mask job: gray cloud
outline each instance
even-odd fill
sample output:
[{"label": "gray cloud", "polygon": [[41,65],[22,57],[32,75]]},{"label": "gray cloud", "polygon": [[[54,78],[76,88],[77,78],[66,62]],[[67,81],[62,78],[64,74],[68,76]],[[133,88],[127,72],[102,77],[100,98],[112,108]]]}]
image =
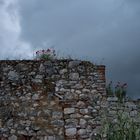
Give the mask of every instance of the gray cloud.
[{"label": "gray cloud", "polygon": [[18,5],[17,0],[0,0],[0,35],[0,49],[1,47],[0,55],[0,59],[13,59],[22,57],[27,58],[31,58],[31,54],[32,50],[29,43],[26,42],[21,40],[20,37],[21,29],[19,17],[18,10]]},{"label": "gray cloud", "polygon": [[129,95],[132,97],[136,97],[140,98],[140,61],[139,63],[140,55],[140,0],[108,0],[104,1],[82,0],[70,0],[72,1],[61,0],[57,1],[53,0],[19,0],[18,2],[19,10],[18,8],[20,33],[18,33],[18,38],[20,38],[20,41],[28,43],[33,49],[46,48],[54,44],[56,50],[57,50],[64,54],[73,56],[77,58],[88,59],[92,60],[100,64],[103,59],[103,63],[107,66],[107,79],[115,81],[120,81],[127,82],[129,87]]}]

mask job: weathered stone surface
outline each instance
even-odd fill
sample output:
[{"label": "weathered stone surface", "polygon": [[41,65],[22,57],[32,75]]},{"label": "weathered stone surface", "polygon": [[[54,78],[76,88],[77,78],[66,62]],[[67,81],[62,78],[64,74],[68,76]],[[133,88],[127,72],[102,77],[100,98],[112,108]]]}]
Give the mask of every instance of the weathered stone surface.
[{"label": "weathered stone surface", "polygon": [[86,129],[81,129],[77,131],[79,132],[78,133],[80,136],[85,135],[86,135]]},{"label": "weathered stone surface", "polygon": [[83,114],[88,114],[89,113],[88,109],[80,109],[80,113]]},{"label": "weathered stone surface", "polygon": [[39,71],[40,73],[44,73],[45,72],[45,68],[43,64],[40,64]]},{"label": "weathered stone surface", "polygon": [[69,128],[73,127],[76,127],[78,124],[78,120],[76,119],[66,119],[65,122],[65,127],[67,128],[71,127]]},{"label": "weathered stone surface", "polygon": [[34,94],[32,97],[33,100],[38,100],[39,98],[39,94]]},{"label": "weathered stone surface", "polygon": [[137,115],[139,113],[135,110],[134,110],[130,112],[130,116],[133,117]]},{"label": "weathered stone surface", "polygon": [[79,80],[79,73],[70,73],[69,76],[70,79],[73,80]]},{"label": "weathered stone surface", "polygon": [[86,105],[83,101],[79,101],[77,104],[77,107],[80,108],[84,108]]},{"label": "weathered stone surface", "polygon": [[94,132],[99,132],[99,128],[102,124],[101,123],[103,120],[106,113],[107,117],[115,123],[117,111],[127,115],[134,119],[139,125],[140,120],[138,119],[139,109],[139,104],[133,101],[125,100],[124,104],[118,104],[118,99],[115,97],[106,97],[105,85],[104,72],[103,66],[96,66],[88,62],[78,61],[64,60],[42,61],[19,61],[0,61],[0,131],[0,135],[7,140],[7,138],[12,140],[27,138],[25,139],[38,140],[75,140],[77,139],[82,140],[86,140],[90,139],[90,135]]},{"label": "weathered stone surface", "polygon": [[75,113],[75,108],[64,108],[64,114],[70,114]]},{"label": "weathered stone surface", "polygon": [[135,104],[132,102],[127,102],[126,101],[125,106],[131,109],[136,109],[137,108],[136,104]]},{"label": "weathered stone surface", "polygon": [[12,136],[7,139],[9,140],[17,140],[17,136],[13,135]]},{"label": "weathered stone surface", "polygon": [[62,120],[53,120],[51,123],[52,125],[60,127],[60,126],[64,126],[64,121]]},{"label": "weathered stone surface", "polygon": [[70,61],[68,65],[69,68],[73,68],[78,66],[81,62],[82,61]]},{"label": "weathered stone surface", "polygon": [[68,72],[68,70],[66,69],[62,69],[62,71],[61,69],[59,73],[62,75]]},{"label": "weathered stone surface", "polygon": [[13,71],[10,71],[8,74],[8,79],[14,81],[15,81],[19,80],[19,76],[17,72]]},{"label": "weathered stone surface", "polygon": [[69,128],[67,129],[66,130],[66,136],[75,136],[77,132],[77,129],[75,128]]},{"label": "weathered stone surface", "polygon": [[61,112],[56,111],[52,112],[52,118],[55,119],[61,119],[63,117],[63,113]]},{"label": "weathered stone surface", "polygon": [[110,101],[114,102],[118,101],[118,98],[116,97],[109,97],[108,96],[107,101],[109,101],[112,102]]},{"label": "weathered stone surface", "polygon": [[80,119],[79,125],[80,123],[81,128],[85,128],[87,124],[87,121],[84,119]]},{"label": "weathered stone surface", "polygon": [[[56,140],[54,136],[48,136],[46,139],[47,140]],[[45,140],[45,137],[44,139]]]}]

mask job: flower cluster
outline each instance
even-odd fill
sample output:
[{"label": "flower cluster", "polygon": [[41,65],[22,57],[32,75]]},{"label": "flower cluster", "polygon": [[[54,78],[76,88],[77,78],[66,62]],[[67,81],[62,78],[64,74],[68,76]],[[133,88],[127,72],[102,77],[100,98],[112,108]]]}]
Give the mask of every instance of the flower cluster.
[{"label": "flower cluster", "polygon": [[46,50],[38,50],[36,53],[36,58],[40,60],[50,60],[55,59],[56,55],[56,54],[54,49],[50,49],[50,48]]}]

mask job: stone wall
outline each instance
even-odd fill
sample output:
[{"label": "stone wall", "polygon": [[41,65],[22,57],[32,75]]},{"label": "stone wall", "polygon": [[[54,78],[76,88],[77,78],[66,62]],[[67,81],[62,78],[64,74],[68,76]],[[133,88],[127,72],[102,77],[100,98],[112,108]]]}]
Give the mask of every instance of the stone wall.
[{"label": "stone wall", "polygon": [[[34,60],[26,61],[18,61],[0,61],[0,140],[59,140],[91,140],[92,135],[97,132],[101,124],[103,117],[104,111],[107,110],[109,114],[114,113],[117,108],[115,105],[117,101],[114,97],[107,97],[105,87],[105,66],[98,66],[86,61],[63,60],[45,61],[32,61]],[[137,107],[134,103],[135,109],[131,110],[128,109],[132,115],[136,115],[138,111]],[[128,103],[129,108],[133,106]]]},{"label": "stone wall", "polygon": [[0,135],[1,139],[18,140],[16,139],[47,140],[60,140],[89,139],[92,132],[96,127],[100,121],[100,117],[95,116],[100,115],[101,105],[104,99],[105,93],[105,66],[96,66],[89,62],[79,61],[62,60],[48,61],[14,61],[0,61]]}]

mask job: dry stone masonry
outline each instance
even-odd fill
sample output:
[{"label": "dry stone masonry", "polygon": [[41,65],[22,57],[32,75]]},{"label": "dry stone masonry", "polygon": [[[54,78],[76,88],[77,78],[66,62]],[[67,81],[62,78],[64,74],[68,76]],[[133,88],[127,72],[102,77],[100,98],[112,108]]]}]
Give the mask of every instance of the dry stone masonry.
[{"label": "dry stone masonry", "polygon": [[[105,66],[100,65],[100,66],[95,65],[89,62],[76,60],[59,60],[47,61],[25,60],[21,61],[15,60],[4,61],[0,61],[0,140],[91,140],[94,133],[98,131],[99,126],[101,126],[102,116],[105,109],[109,109],[108,110],[110,114],[114,114],[116,109],[115,103],[117,99],[112,97],[106,98],[105,81]],[[133,109],[129,111],[133,117],[138,113],[137,109],[137,105],[128,103],[126,105]],[[115,106],[109,108],[110,104]]]}]

